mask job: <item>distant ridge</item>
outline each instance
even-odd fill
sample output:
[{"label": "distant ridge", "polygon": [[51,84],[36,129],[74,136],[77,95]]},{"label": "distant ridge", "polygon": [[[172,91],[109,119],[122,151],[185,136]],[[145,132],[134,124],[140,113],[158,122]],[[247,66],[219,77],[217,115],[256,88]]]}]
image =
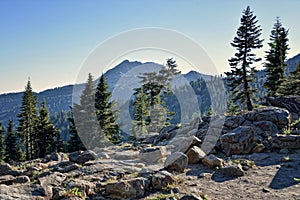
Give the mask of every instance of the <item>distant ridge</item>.
[{"label": "distant ridge", "polygon": [[[66,86],[49,89],[43,91],[36,94],[41,102],[45,98],[47,102],[47,106],[49,110],[51,115],[61,111],[69,111],[72,104],[72,97],[74,85],[66,85]],[[10,119],[16,122],[16,117],[19,112],[19,107],[21,104],[21,100],[23,92],[15,92],[13,93],[0,94],[0,121],[2,121],[5,126]],[[125,60],[108,71],[104,74],[111,90],[122,76],[135,67],[139,65],[153,63],[151,62],[144,63],[137,61],[133,61]],[[210,81],[213,76],[209,75],[202,74],[195,71],[191,71],[183,76],[190,82],[202,78],[206,81]],[[296,66],[300,61],[300,54],[299,54],[287,60],[288,68],[287,73],[294,71]],[[265,76],[264,70],[258,71],[258,85],[260,85],[264,82]],[[83,88],[83,84],[80,84],[82,88]],[[160,65],[156,63],[152,64]]]}]

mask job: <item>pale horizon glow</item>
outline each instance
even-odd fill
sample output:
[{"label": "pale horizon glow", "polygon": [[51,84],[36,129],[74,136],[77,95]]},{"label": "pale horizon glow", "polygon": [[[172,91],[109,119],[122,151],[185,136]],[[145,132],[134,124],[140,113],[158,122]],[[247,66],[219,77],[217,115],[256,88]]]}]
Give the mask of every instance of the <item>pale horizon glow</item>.
[{"label": "pale horizon glow", "polygon": [[[300,25],[298,21],[300,17],[300,1],[296,0],[283,1],[279,0],[268,1],[254,0],[229,1],[217,0],[208,1],[200,0],[183,1],[179,0],[167,0],[163,1],[157,0],[149,1],[129,0],[125,1],[117,0],[108,1],[102,0],[92,0],[88,1],[70,0],[37,1],[33,0],[23,1],[13,0],[9,1],[3,0],[0,4],[0,24],[1,28],[0,37],[0,78],[1,82],[0,93],[20,92],[24,89],[29,76],[34,90],[38,92],[48,89],[74,84],[82,64],[91,51],[101,43],[109,38],[122,32],[138,28],[151,27],[164,28],[177,31],[191,38],[203,48],[214,64],[219,74],[229,70],[228,59],[234,55],[235,49],[229,45],[236,33],[243,10],[248,4],[256,16],[263,30],[262,35],[264,47],[254,53],[263,58],[268,46],[270,32],[277,16],[279,16],[284,27],[289,28],[290,49],[288,59],[300,53]],[[170,55],[166,54],[151,56],[151,52],[147,55],[137,53],[115,60],[116,65],[125,59],[146,62],[151,61],[162,65]],[[175,55],[171,56],[178,60],[179,68],[185,73],[193,67]],[[211,69],[203,69],[203,73],[212,74]],[[262,62],[257,65],[257,69],[262,69]],[[93,74],[96,78],[99,74]]]}]

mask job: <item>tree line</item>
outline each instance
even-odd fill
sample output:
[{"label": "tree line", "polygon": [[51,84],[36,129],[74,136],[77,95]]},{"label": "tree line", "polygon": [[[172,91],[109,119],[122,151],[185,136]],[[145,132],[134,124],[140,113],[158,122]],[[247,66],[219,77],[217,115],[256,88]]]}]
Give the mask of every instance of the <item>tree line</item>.
[{"label": "tree line", "polygon": [[[22,102],[20,108],[20,113],[17,115],[19,123],[15,131],[12,120],[10,120],[6,130],[0,122],[0,161],[2,160],[7,162],[31,160],[44,157],[48,154],[55,152],[72,152],[86,149],[86,144],[83,144],[82,140],[77,132],[84,127],[88,126],[89,130],[92,130],[87,137],[92,141],[97,134],[111,142],[116,143],[120,142],[120,130],[114,118],[112,108],[112,102],[108,102],[112,93],[108,91],[108,87],[103,75],[102,75],[95,91],[93,78],[91,74],[89,75],[87,83],[80,97],[80,102],[74,105],[70,108],[72,116],[68,117],[69,124],[70,139],[66,143],[61,140],[60,130],[54,126],[50,119],[48,108],[46,106],[46,99],[39,105],[37,105],[38,100],[32,89],[30,80],[29,79],[22,97]],[[90,115],[93,113],[84,111],[89,111],[92,107],[96,108],[96,113],[97,124],[101,126],[101,131],[97,131],[94,125],[88,122],[88,120],[93,119]],[[75,123],[74,117],[74,113],[86,113],[83,115],[75,115],[78,117],[82,117],[82,123]]]}]

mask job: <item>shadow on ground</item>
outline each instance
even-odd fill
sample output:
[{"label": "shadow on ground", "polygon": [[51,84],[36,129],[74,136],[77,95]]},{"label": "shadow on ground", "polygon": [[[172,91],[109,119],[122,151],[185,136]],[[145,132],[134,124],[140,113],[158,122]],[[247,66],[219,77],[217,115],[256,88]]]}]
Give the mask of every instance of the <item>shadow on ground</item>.
[{"label": "shadow on ground", "polygon": [[295,185],[299,183],[300,182],[295,181],[294,178],[300,178],[300,162],[287,162],[283,164],[282,164],[280,168],[277,172],[269,186],[270,188],[275,189],[281,189]]}]

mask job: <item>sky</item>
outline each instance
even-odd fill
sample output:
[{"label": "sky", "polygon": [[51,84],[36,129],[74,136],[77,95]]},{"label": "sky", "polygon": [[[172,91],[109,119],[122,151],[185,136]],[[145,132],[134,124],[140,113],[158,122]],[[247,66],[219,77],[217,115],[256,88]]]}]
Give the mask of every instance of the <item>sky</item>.
[{"label": "sky", "polygon": [[[18,92],[23,91],[29,76],[35,91],[41,91],[47,89],[75,83],[84,61],[94,49],[109,38],[129,30],[147,27],[157,27],[176,31],[189,37],[203,48],[214,64],[218,74],[230,70],[227,59],[234,55],[235,49],[229,45],[236,33],[243,10],[248,4],[254,12],[263,30],[264,47],[255,53],[262,57],[268,48],[267,43],[276,17],[279,16],[284,27],[289,28],[290,49],[288,57],[290,58],[300,53],[300,22],[300,0],[246,0],[213,0],[209,1],[201,0],[92,0],[29,0],[25,1],[19,0],[0,0],[0,93]],[[135,57],[142,61],[148,61],[149,56],[142,57],[141,53]],[[130,55],[130,60],[135,59],[134,55]],[[260,63],[257,68],[262,68]]]}]

